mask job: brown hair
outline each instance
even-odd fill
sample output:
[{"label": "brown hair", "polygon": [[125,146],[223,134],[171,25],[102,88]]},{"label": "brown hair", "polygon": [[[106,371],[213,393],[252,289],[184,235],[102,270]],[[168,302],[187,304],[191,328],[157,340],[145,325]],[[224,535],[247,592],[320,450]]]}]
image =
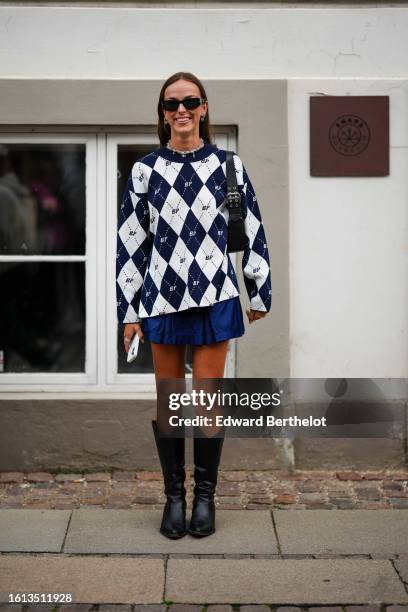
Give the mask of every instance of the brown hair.
[{"label": "brown hair", "polygon": [[[179,79],[183,79],[196,84],[200,91],[201,97],[207,100],[206,92],[202,83],[195,75],[189,72],[177,72],[170,76],[164,83],[160,92],[157,110],[158,110],[158,120],[157,131],[161,145],[164,146],[170,138],[171,134],[170,126],[164,124],[164,115],[162,107],[162,102],[164,98],[164,93],[167,87]],[[207,110],[204,121],[200,121],[199,130],[199,134],[202,139],[209,144],[212,144],[211,129],[208,108]]]}]

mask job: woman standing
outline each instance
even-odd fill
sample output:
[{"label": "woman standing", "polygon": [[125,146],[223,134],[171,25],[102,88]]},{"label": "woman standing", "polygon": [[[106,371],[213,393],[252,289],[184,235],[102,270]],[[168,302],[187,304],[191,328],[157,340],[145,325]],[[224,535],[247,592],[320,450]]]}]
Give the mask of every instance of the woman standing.
[{"label": "woman standing", "polygon": [[[227,193],[226,172],[226,152],[212,144],[207,96],[201,81],[189,72],[178,72],[167,79],[161,89],[158,105],[158,135],[162,146],[135,163],[123,195],[118,228],[117,251],[117,310],[119,323],[124,323],[124,343],[126,353],[134,333],[150,341],[157,385],[162,378],[185,378],[185,350],[188,343],[192,345],[194,379],[223,377],[229,339],[242,336],[245,332],[236,276],[227,251],[228,210],[223,202]],[[250,323],[264,317],[271,307],[271,283],[268,251],[261,216],[253,188],[240,158],[234,153],[234,162],[239,190],[246,195],[243,213],[248,244],[243,254],[242,266],[246,288],[250,301],[250,309],[245,311]],[[171,539],[186,535],[185,438],[167,437],[158,432],[157,421],[151,421],[163,472],[166,500],[160,532]],[[207,536],[215,532],[215,514],[214,497],[224,437],[194,437],[194,500],[188,532],[195,536]]]}]

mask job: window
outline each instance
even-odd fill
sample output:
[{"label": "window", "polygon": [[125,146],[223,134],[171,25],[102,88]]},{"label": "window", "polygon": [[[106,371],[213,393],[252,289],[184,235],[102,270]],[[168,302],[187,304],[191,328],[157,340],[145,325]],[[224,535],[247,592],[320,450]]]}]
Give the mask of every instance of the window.
[{"label": "window", "polygon": [[[0,273],[2,292],[0,307],[0,371],[3,390],[57,389],[84,390],[106,390],[155,391],[151,351],[148,343],[141,344],[138,360],[127,365],[122,336],[123,327],[116,322],[116,237],[118,213],[125,184],[135,161],[158,146],[157,136],[152,132],[136,133],[98,133],[88,134],[0,134]],[[218,147],[234,147],[233,132],[225,130],[216,137]],[[231,341],[226,372],[227,376],[234,376],[235,342]],[[191,350],[187,351],[186,373],[191,372]]]}]

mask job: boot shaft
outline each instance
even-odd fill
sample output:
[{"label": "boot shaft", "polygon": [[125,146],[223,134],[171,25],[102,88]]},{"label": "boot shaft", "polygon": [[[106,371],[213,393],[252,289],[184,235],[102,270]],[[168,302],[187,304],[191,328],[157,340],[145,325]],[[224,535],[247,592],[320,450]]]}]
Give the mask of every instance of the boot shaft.
[{"label": "boot shaft", "polygon": [[194,438],[194,462],[195,466],[194,473],[195,486],[194,487],[194,495],[203,500],[210,501],[213,499],[218,479],[218,472],[222,451],[224,441],[224,437],[216,438],[218,437],[208,438]]},{"label": "boot shaft", "polygon": [[185,469],[185,439],[172,437],[160,436],[156,420],[152,420],[152,426],[156,445],[163,475],[164,485],[164,491],[167,496],[175,497],[180,496],[185,498],[186,492],[184,487],[184,483],[186,474]]}]

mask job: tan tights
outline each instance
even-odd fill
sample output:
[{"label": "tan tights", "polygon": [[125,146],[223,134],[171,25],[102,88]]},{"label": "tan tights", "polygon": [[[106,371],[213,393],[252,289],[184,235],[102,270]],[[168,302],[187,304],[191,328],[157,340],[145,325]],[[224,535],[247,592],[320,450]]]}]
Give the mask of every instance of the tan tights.
[{"label": "tan tights", "polygon": [[[192,368],[193,381],[200,379],[223,378],[226,359],[229,341],[226,340],[209,345],[198,345],[192,347],[192,355],[193,359]],[[170,345],[151,342],[156,382],[157,387],[160,380],[168,378],[185,379],[185,359],[186,345]],[[219,427],[214,426],[202,428],[207,434],[214,435],[219,429]],[[157,409],[157,419],[159,420],[163,415],[158,404]],[[196,414],[206,414],[205,409],[198,408]],[[214,409],[211,414],[217,414]],[[194,382],[194,388],[198,388]]]}]

